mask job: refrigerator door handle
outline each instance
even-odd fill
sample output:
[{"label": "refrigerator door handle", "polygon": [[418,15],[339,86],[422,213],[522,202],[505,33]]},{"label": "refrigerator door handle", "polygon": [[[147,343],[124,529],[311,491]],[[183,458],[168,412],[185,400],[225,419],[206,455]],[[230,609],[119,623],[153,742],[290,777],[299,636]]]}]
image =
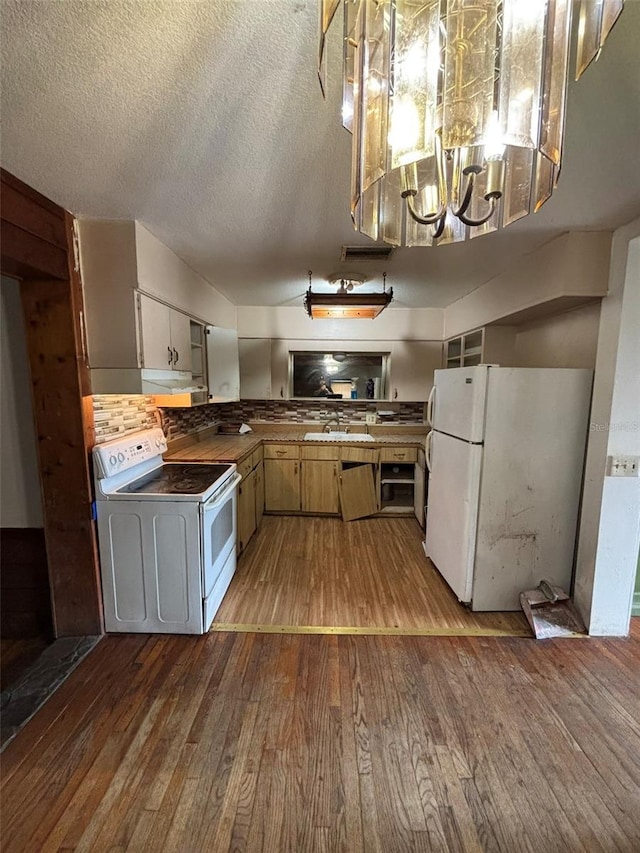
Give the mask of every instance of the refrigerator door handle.
[{"label": "refrigerator door handle", "polygon": [[431,389],[428,397],[427,406],[427,422],[429,427],[433,427],[433,411],[434,399],[436,388],[435,383]]},{"label": "refrigerator door handle", "polygon": [[425,448],[425,460],[427,468],[430,474],[432,470],[431,461],[431,450],[433,430],[430,430],[426,437]]}]

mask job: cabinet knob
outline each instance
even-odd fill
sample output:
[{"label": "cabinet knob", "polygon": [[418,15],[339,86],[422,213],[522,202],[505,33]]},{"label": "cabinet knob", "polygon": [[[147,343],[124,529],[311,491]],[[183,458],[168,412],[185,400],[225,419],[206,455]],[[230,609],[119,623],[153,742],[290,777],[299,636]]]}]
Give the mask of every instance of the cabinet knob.
[{"label": "cabinet knob", "polygon": [[394,399],[397,399],[398,395],[398,393],[397,386],[394,390]]},{"label": "cabinet knob", "polygon": [[176,348],[173,349],[174,355],[174,363],[177,364],[179,360],[179,354]]},{"label": "cabinet knob", "polygon": [[168,347],[168,364],[171,365],[173,360],[173,353],[171,347]]}]

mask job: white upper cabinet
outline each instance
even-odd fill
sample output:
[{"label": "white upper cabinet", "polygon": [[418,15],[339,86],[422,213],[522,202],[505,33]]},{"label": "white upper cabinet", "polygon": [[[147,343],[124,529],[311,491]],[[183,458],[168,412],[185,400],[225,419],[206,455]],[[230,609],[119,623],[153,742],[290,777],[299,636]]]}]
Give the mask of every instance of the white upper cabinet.
[{"label": "white upper cabinet", "polygon": [[208,385],[210,402],[223,402],[240,400],[240,379],[237,330],[227,329],[215,326],[206,328],[207,336]]},{"label": "white upper cabinet", "polygon": [[513,366],[515,357],[515,336],[516,330],[513,326],[496,325],[470,331],[465,334],[448,340],[445,345],[445,367],[452,368],[476,366],[480,364],[496,364],[502,366]]},{"label": "white upper cabinet", "polygon": [[271,387],[272,391],[271,396],[272,399],[289,399],[289,341],[280,339],[274,339],[271,343]]},{"label": "white upper cabinet", "polygon": [[141,342],[142,367],[149,369],[191,371],[190,317],[143,294],[138,295]]},{"label": "white upper cabinet", "polygon": [[[182,373],[181,382],[192,372],[193,343],[190,331],[192,319],[201,324],[211,323],[230,328],[236,322],[236,310],[232,304],[171,251],[138,223],[131,221],[81,220],[78,225],[81,273],[84,295],[87,349],[93,393],[146,393],[146,388],[141,371],[158,370]],[[201,359],[195,369],[200,383],[204,378],[204,367]],[[234,380],[236,389],[232,399],[238,397],[238,381]]]},{"label": "white upper cabinet", "polygon": [[438,341],[421,341],[412,340],[394,342],[392,347],[390,365],[389,399],[395,402],[421,402],[427,400],[434,381],[434,370],[440,368],[442,359],[442,344]]},{"label": "white upper cabinet", "polygon": [[289,399],[289,341],[279,339],[257,338],[240,338],[239,342],[240,376],[240,399]]},{"label": "white upper cabinet", "polygon": [[253,399],[262,400],[271,399],[272,395],[271,346],[271,340],[267,338],[242,338],[238,340],[239,352],[240,380],[240,398],[249,400]]}]

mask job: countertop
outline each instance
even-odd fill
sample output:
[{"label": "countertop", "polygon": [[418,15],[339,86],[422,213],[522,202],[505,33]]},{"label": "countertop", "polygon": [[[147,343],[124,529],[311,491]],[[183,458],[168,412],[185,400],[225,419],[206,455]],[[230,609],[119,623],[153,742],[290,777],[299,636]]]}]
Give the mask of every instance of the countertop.
[{"label": "countertop", "polygon": [[[325,445],[329,443],[320,441],[314,442],[302,440],[309,428],[292,430],[272,432],[255,432],[243,435],[233,434],[215,434],[199,439],[195,436],[192,442],[170,450],[165,455],[166,459],[182,461],[204,461],[238,462],[264,443],[284,444],[289,443],[301,443],[312,445]],[[413,434],[389,434],[382,436],[371,436],[371,442],[358,441],[350,443],[347,437],[336,444],[363,447],[378,447],[404,445],[409,446],[424,447],[424,439],[428,430],[425,424],[425,436]]]}]

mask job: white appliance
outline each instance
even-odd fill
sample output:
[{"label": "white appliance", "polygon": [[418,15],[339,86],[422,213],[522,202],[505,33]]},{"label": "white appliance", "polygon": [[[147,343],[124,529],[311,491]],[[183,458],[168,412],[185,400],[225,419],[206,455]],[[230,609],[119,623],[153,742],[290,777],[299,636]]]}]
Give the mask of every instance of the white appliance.
[{"label": "white appliance", "polygon": [[236,511],[238,476],[235,464],[198,463],[194,464],[163,462],[162,454],[168,447],[161,429],[153,429],[135,433],[95,447],[93,451],[95,473],[98,534],[106,631],[118,632],[171,633],[201,634],[207,631],[228,587],[236,567]]},{"label": "white appliance", "polygon": [[427,437],[427,465],[429,473],[425,551],[461,602],[470,604],[473,610],[520,610],[519,592],[535,587],[544,578],[566,590],[570,589],[592,384],[592,371],[579,369],[545,369],[511,368],[482,365],[476,367],[436,370],[434,387],[429,399],[427,414],[431,430]]}]

